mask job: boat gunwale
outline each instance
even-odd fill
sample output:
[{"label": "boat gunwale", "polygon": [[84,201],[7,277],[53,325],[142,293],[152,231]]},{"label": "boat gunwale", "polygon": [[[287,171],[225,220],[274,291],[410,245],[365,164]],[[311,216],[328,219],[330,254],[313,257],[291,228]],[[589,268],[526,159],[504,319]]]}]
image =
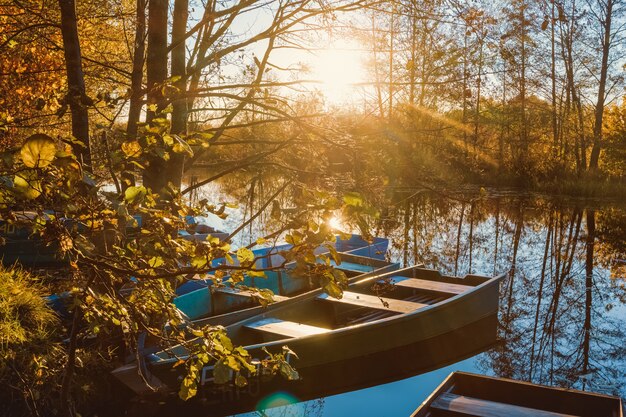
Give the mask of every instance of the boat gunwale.
[{"label": "boat gunwale", "polygon": [[[590,391],[586,391],[569,388],[551,386],[503,377],[498,377],[473,373],[464,371],[453,371],[441,382],[417,408],[409,417],[417,417],[424,413],[429,411],[432,403],[436,399],[450,387],[455,385],[460,378],[468,378],[478,380],[489,380],[495,383],[507,383],[545,391],[556,392],[567,394],[584,395],[593,397],[597,397],[601,400],[611,401],[615,401],[619,407],[617,417],[624,417],[624,403],[621,397]],[[458,395],[463,395],[461,391]]]}]

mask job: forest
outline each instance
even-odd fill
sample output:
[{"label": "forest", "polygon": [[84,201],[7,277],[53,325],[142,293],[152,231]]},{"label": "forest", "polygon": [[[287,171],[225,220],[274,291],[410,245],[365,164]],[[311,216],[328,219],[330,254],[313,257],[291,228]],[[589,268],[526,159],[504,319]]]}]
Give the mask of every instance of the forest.
[{"label": "forest", "polygon": [[[0,415],[117,415],[120,396],[111,380],[101,377],[136,352],[145,333],[167,347],[182,344],[195,355],[177,364],[187,370],[178,393],[182,401],[196,397],[203,367],[211,362],[225,381],[229,372],[255,372],[245,349],[233,345],[221,326],[188,324],[172,302],[178,286],[210,273],[216,285],[244,285],[246,277],[263,277],[278,267],[259,267],[252,249],[284,240],[293,246],[282,255],[308,273],[329,295],[341,297],[347,276],[330,265],[339,259],[332,245],[338,230],[331,220],[341,216],[348,229],[370,240],[395,192],[497,189],[624,201],[626,182],[626,2],[620,0],[515,0],[504,2],[449,0],[171,0],[0,0],[0,229],[36,237],[63,267],[43,272],[14,264],[3,266],[0,290]],[[224,236],[195,242],[179,235],[190,227],[185,218],[209,213],[225,220],[234,209],[244,214]],[[286,349],[269,353],[262,366],[270,373],[297,379]],[[52,313],[41,296],[65,293],[65,316]],[[321,245],[330,250],[326,264],[316,263],[314,250]],[[272,294],[250,287],[262,304],[275,301]],[[189,343],[189,335],[207,340],[204,344]],[[262,231],[252,233],[254,223],[263,219]],[[213,185],[231,194],[211,193]],[[461,237],[464,204],[457,239]],[[225,257],[227,265],[212,262]]]}]

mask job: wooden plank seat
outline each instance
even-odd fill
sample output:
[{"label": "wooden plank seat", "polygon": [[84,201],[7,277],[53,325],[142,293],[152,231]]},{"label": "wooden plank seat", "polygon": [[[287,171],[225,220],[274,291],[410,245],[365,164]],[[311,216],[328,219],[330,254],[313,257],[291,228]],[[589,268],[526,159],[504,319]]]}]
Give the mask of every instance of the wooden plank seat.
[{"label": "wooden plank seat", "polygon": [[288,337],[300,337],[326,333],[332,330],[324,328],[273,318],[266,318],[245,325],[246,328]]},{"label": "wooden plank seat", "polygon": [[[215,293],[222,294],[230,296],[235,296],[248,298],[252,298],[256,296],[259,297],[261,296],[253,291],[246,290],[242,290],[230,287],[221,287],[213,289]],[[274,301],[278,302],[279,301],[283,301],[290,298],[288,297],[275,294],[273,296]]]},{"label": "wooden plank seat", "polygon": [[420,303],[376,296],[372,295],[356,293],[354,292],[344,291],[342,299],[337,299],[325,294],[318,296],[318,299],[337,303],[341,303],[376,309],[388,311],[392,311],[398,313],[407,313],[429,305]]},{"label": "wooden plank seat", "polygon": [[351,262],[342,261],[338,266],[334,261],[331,260],[330,264],[336,268],[342,270],[352,272],[357,272],[362,273],[372,272],[376,269],[374,266],[362,264]]},{"label": "wooden plank seat", "polygon": [[394,285],[404,287],[421,290],[459,295],[476,287],[464,285],[449,283],[413,278],[399,277],[392,277],[391,281]]},{"label": "wooden plank seat", "polygon": [[514,417],[575,417],[575,416],[530,408],[526,407],[503,403],[486,400],[470,397],[449,393],[442,393],[431,403],[430,408],[432,409],[444,411],[461,416],[490,417],[497,417],[501,416]]}]

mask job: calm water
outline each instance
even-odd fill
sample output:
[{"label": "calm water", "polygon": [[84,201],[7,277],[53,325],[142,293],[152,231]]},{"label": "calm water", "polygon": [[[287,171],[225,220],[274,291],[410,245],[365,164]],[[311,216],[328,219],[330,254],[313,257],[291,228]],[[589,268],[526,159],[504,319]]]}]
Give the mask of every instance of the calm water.
[{"label": "calm water", "polygon": [[[260,401],[258,408],[270,403],[297,403],[287,406],[249,413],[240,416],[407,416],[453,370],[462,370],[553,385],[626,396],[626,208],[614,205],[560,200],[544,197],[488,194],[483,196],[418,194],[407,193],[384,202],[381,219],[374,225],[377,235],[388,237],[392,242],[389,254],[392,260],[408,265],[420,262],[449,274],[464,275],[471,272],[489,275],[505,273],[506,277],[501,286],[499,321],[497,332],[499,343],[487,351],[432,372],[369,388],[298,403],[298,399],[285,392]],[[262,215],[240,238],[244,241],[264,232],[265,225]],[[246,211],[254,212],[254,204],[236,212],[230,222],[240,221]]]}]

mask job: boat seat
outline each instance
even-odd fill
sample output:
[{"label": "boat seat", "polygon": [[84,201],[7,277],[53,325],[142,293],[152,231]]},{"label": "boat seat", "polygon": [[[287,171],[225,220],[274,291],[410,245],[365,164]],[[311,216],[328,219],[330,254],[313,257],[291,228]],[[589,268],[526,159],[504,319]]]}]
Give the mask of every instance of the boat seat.
[{"label": "boat seat", "polygon": [[332,330],[324,328],[273,318],[266,318],[245,325],[246,328],[288,337],[300,337],[325,333]]},{"label": "boat seat", "polygon": [[[253,291],[246,290],[242,290],[230,287],[221,287],[213,289],[216,294],[222,294],[230,296],[235,296],[248,298],[252,298],[256,296],[259,297],[261,296]],[[274,294],[273,298],[275,302],[282,301],[289,299],[289,297],[282,296]]]},{"label": "boat seat", "polygon": [[331,261],[331,265],[337,269],[345,271],[363,273],[372,272],[376,269],[374,266],[362,264],[351,262],[347,262],[343,261],[338,265],[333,261]]},{"label": "boat seat", "polygon": [[461,416],[492,417],[500,416],[515,417],[575,417],[568,414],[564,414],[541,410],[520,406],[486,400],[470,397],[449,393],[441,393],[430,405],[431,409],[439,410]]},{"label": "boat seat", "polygon": [[342,299],[337,299],[326,294],[318,295],[318,299],[335,303],[342,303],[364,307],[396,312],[397,313],[407,313],[424,307],[429,304],[426,304],[389,298],[380,297],[366,294],[344,291]]},{"label": "boat seat", "polygon": [[433,281],[414,278],[396,277],[392,277],[391,281],[394,285],[404,287],[421,290],[459,295],[476,287],[471,286]]}]

